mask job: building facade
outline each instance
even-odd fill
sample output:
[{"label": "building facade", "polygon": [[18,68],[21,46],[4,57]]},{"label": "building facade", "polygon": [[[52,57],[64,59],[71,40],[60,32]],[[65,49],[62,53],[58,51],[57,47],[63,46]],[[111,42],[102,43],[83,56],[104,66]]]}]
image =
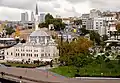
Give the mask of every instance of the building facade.
[{"label": "building facade", "polygon": [[26,11],[25,13],[21,13],[21,21],[24,22],[28,22],[29,21],[28,17],[28,13]]},{"label": "building facade", "polygon": [[82,22],[82,25],[86,27],[87,22],[88,18],[89,20],[90,14],[82,14],[81,18]]},{"label": "building facade", "polygon": [[30,61],[28,62],[33,62],[38,60],[41,61],[49,61],[54,60],[59,58],[59,50],[57,49],[57,45],[52,38],[52,37],[45,32],[41,30],[37,30],[37,31],[32,32],[29,37],[28,40],[28,42],[24,44],[19,43],[19,44],[14,46],[14,47],[9,48],[5,50],[5,56],[6,54],[5,59],[7,61],[15,61],[26,62]]},{"label": "building facade", "polygon": [[34,14],[35,13],[31,12],[31,22],[34,22],[35,21]]},{"label": "building facade", "polygon": [[91,18],[87,20],[87,24],[86,29],[89,30],[93,30],[98,32],[99,34],[103,35],[105,33],[104,29],[105,31],[104,20],[103,18]]},{"label": "building facade", "polygon": [[91,10],[90,11],[90,18],[92,18],[101,17],[102,15],[102,14],[99,10],[93,9]]},{"label": "building facade", "polygon": [[8,61],[24,62],[28,62],[31,63],[35,61],[41,61],[45,62],[48,61],[48,62],[52,60],[57,60],[59,57],[59,50],[57,49],[57,45],[54,40],[53,40],[51,35],[50,35],[45,31],[43,29],[39,29],[38,24],[39,23],[38,20],[38,9],[36,4],[35,22],[35,31],[32,32],[28,38],[27,42],[23,44],[21,43],[18,44],[10,48],[6,49],[4,55],[5,53],[5,60]]},{"label": "building facade", "polygon": [[45,13],[41,13],[39,18],[40,22],[40,23],[44,23],[45,21]]}]

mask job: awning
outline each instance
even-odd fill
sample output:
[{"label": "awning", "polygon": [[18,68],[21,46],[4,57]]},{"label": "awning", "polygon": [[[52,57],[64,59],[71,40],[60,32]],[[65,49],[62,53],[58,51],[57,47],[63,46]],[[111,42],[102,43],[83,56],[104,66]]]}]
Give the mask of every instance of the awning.
[{"label": "awning", "polygon": [[38,61],[40,59],[31,59],[34,61]]},{"label": "awning", "polygon": [[13,61],[22,62],[23,59],[13,59]]},{"label": "awning", "polygon": [[43,59],[40,61],[46,62],[47,61],[49,62],[53,59]]},{"label": "awning", "polygon": [[5,60],[9,61],[13,61],[13,58],[5,58]]}]

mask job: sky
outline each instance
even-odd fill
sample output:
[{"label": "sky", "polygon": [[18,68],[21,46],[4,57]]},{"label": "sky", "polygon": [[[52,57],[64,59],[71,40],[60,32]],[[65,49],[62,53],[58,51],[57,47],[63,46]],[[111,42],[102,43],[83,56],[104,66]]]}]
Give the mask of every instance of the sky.
[{"label": "sky", "polygon": [[58,15],[62,16],[63,17],[77,16],[81,16],[81,14],[85,13],[89,13],[90,10],[96,8],[94,9],[98,9],[102,11],[110,10],[113,11],[119,11],[120,7],[120,0],[0,0],[0,20],[20,20],[20,17],[21,13],[28,11],[27,12],[29,13],[29,17],[32,10],[33,12],[35,9],[36,2],[38,4],[38,8],[40,13],[51,13],[53,16]]}]

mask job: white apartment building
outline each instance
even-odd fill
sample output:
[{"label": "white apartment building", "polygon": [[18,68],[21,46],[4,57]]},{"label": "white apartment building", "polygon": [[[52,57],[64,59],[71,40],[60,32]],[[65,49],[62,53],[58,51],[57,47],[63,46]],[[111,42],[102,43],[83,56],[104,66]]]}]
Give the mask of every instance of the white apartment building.
[{"label": "white apartment building", "polygon": [[39,22],[41,23],[45,22],[45,13],[41,13],[39,17]]},{"label": "white apartment building", "polygon": [[115,15],[109,14],[110,15],[105,15],[103,16],[104,20],[109,22],[117,20]]},{"label": "white apartment building", "polygon": [[81,18],[82,20],[82,25],[86,26],[86,23],[89,18],[90,15],[88,14],[82,14]]},{"label": "white apartment building", "polygon": [[25,13],[21,13],[21,22],[28,22],[29,21],[28,17],[28,13],[26,11]]},{"label": "white apartment building", "polygon": [[96,31],[101,35],[105,34],[105,33],[104,29],[105,31],[104,20],[103,18],[91,18],[87,20],[86,30],[87,29],[88,30],[92,30]]},{"label": "white apartment building", "polygon": [[34,12],[31,12],[31,22],[34,22],[35,21]]},{"label": "white apartment building", "polygon": [[99,10],[93,9],[91,10],[90,11],[90,18],[97,18],[102,16],[102,14]]}]

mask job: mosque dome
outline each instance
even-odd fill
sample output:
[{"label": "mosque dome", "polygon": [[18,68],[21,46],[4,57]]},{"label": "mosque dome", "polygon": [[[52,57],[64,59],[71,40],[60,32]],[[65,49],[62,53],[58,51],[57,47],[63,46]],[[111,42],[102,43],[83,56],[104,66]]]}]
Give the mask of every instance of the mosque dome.
[{"label": "mosque dome", "polygon": [[37,30],[33,32],[30,34],[30,37],[40,37],[47,36],[51,36],[46,32],[41,30]]}]

